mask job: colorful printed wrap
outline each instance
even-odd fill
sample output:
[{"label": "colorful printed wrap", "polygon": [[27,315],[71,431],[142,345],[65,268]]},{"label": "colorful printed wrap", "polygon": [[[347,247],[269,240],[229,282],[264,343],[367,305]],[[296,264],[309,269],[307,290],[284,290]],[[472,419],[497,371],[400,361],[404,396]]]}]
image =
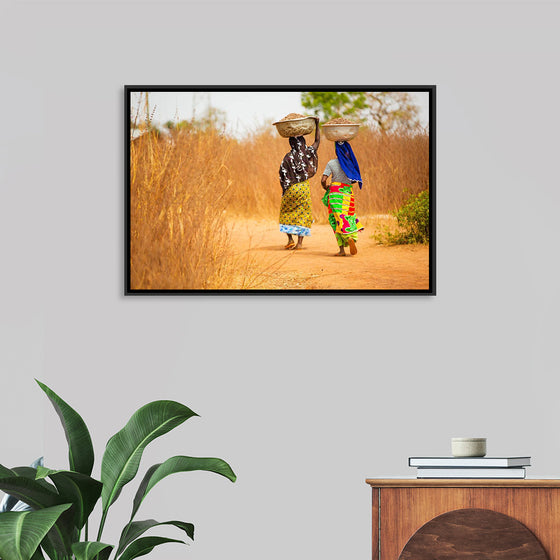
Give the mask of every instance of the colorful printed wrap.
[{"label": "colorful printed wrap", "polygon": [[318,159],[317,150],[312,146],[307,146],[304,136],[289,137],[289,142],[291,149],[284,157],[279,170],[280,183],[284,194],[288,188],[292,185],[302,181],[308,180],[316,174],[318,163]]},{"label": "colorful printed wrap", "polygon": [[292,234],[300,236],[311,236],[311,227],[313,220],[311,210],[311,198],[309,181],[302,182],[293,184],[289,186],[282,196],[279,221],[280,223],[280,231],[288,234]]},{"label": "colorful printed wrap", "polygon": [[355,201],[352,186],[338,182],[333,182],[323,197],[322,201],[329,211],[329,223],[334,231],[338,246],[344,247],[348,246],[348,239],[351,238],[356,242],[358,231],[363,230],[363,226],[355,215]]}]

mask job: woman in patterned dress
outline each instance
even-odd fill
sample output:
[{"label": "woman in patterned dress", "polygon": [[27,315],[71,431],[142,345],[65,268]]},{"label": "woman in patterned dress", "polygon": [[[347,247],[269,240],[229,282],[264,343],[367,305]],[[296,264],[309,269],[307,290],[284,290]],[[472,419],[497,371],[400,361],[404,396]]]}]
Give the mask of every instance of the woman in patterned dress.
[{"label": "woman in patterned dress", "polygon": [[[285,156],[280,167],[279,173],[282,190],[282,196],[280,212],[280,231],[287,234],[288,241],[284,249],[302,249],[303,236],[310,236],[312,223],[311,202],[309,179],[317,173],[318,159],[317,151],[320,143],[319,121],[316,117],[315,140],[311,146],[307,146],[303,136],[289,138],[291,150]],[[297,236],[298,240],[296,245],[293,236]]]},{"label": "woman in patterned dress", "polygon": [[[355,202],[352,184],[358,183],[362,189],[362,181],[358,164],[349,143],[337,141],[335,147],[337,158],[329,161],[322,176],[321,183],[326,192],[323,198],[323,202],[329,211],[329,222],[335,234],[339,250],[336,256],[346,256],[345,247],[349,247],[351,256],[357,254],[357,233],[364,229],[355,213]],[[331,183],[327,186],[327,178],[332,175]]]}]

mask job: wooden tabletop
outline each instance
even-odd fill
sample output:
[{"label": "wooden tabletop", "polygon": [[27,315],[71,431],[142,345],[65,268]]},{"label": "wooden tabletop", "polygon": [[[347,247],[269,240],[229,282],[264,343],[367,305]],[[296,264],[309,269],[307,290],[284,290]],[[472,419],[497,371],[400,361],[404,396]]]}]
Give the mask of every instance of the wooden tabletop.
[{"label": "wooden tabletop", "polygon": [[483,479],[479,478],[473,479],[428,479],[406,478],[393,478],[371,479],[367,478],[365,482],[374,488],[392,488],[415,487],[508,487],[543,488],[560,488],[560,479]]}]

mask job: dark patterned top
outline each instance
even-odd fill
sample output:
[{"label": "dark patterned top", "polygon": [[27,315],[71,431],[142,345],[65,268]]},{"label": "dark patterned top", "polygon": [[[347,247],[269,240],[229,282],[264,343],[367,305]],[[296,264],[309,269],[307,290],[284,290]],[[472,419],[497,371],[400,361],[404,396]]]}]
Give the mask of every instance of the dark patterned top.
[{"label": "dark patterned top", "polygon": [[318,157],[316,149],[311,146],[307,146],[303,136],[289,137],[289,142],[291,147],[291,151],[287,153],[282,162],[279,172],[281,186],[284,194],[290,185],[302,182],[312,177],[316,174],[318,165]]}]

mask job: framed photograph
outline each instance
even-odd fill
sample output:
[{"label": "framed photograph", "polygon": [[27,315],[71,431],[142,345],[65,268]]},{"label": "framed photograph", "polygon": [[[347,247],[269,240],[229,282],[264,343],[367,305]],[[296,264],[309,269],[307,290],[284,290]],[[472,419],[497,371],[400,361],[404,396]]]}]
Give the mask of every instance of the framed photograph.
[{"label": "framed photograph", "polygon": [[292,294],[435,295],[435,144],[436,86],[125,86],[125,294],[130,295],[171,294]]}]

